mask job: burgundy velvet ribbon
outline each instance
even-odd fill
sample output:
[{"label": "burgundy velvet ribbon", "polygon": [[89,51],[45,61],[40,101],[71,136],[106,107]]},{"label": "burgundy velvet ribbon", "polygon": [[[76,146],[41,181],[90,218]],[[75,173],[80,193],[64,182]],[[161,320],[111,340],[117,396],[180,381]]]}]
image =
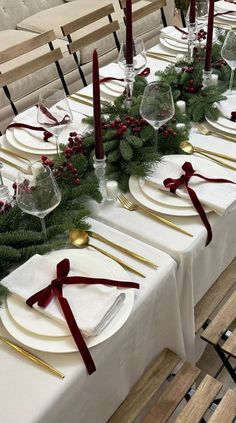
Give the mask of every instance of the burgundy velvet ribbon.
[{"label": "burgundy velvet ribbon", "polygon": [[206,247],[212,239],[212,230],[209,222],[205,212],[195,192],[192,188],[188,186],[189,181],[192,176],[196,176],[208,182],[223,183],[230,183],[235,184],[234,182],[226,179],[215,178],[208,178],[201,175],[197,173],[193,168],[191,162],[185,162],[182,167],[185,173],[180,176],[180,178],[176,179],[168,178],[163,181],[164,187],[169,188],[172,193],[175,193],[177,189],[183,185],[185,186],[188,192],[190,198],[201,219],[207,230],[207,236]]},{"label": "burgundy velvet ribbon", "polygon": [[41,127],[34,126],[23,123],[15,122],[17,123],[13,123],[9,124],[7,128],[5,129],[16,128],[25,128],[37,131],[43,131],[44,133],[44,141],[47,141],[53,134],[47,131],[45,131],[45,128]]},{"label": "burgundy velvet ribbon", "polygon": [[234,13],[236,12],[232,10],[230,11],[223,12],[219,12],[215,14],[214,13],[214,17],[216,17],[222,15]]},{"label": "burgundy velvet ribbon", "polygon": [[[51,113],[49,109],[45,107],[42,103],[38,103],[37,107],[39,108],[44,115],[48,117],[48,119],[49,119],[54,122],[54,125],[51,126],[60,125],[66,124],[70,122],[70,116],[67,114],[65,114],[65,115],[61,121],[60,121]],[[45,123],[46,126],[49,123]]]},{"label": "burgundy velvet ribbon", "polygon": [[86,367],[89,374],[92,374],[96,369],[94,362],[78,326],[76,322],[69,304],[67,300],[63,295],[63,291],[62,290],[63,284],[100,284],[120,287],[129,288],[135,288],[139,289],[139,283],[123,282],[106,279],[77,276],[73,276],[69,277],[67,276],[70,270],[70,263],[68,259],[65,259],[57,264],[57,274],[56,279],[52,280],[48,286],[34,294],[25,301],[31,308],[36,302],[41,307],[47,308],[54,296],[58,299],[60,305],[71,333],[83,359]]},{"label": "burgundy velvet ribbon", "polygon": [[[108,82],[113,80],[122,81],[123,83],[124,79],[124,78],[109,77],[105,77],[99,80],[100,85],[102,83]],[[146,67],[143,71],[138,74],[138,76],[145,77],[149,75],[150,73],[150,68],[148,67]]]}]

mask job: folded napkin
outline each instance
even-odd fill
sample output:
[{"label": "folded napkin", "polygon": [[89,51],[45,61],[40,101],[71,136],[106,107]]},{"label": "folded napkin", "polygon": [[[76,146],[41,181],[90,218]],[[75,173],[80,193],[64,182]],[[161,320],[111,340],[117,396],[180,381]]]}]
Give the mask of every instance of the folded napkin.
[{"label": "folded napkin", "polygon": [[180,28],[179,30],[177,29],[173,26],[167,26],[169,27],[162,28],[161,31],[164,37],[169,38],[178,42],[182,44],[188,44],[187,36],[187,32],[186,28]]},{"label": "folded napkin", "polygon": [[234,95],[229,95],[226,100],[223,100],[217,103],[216,102],[216,106],[220,112],[221,115],[226,118],[230,120],[231,120],[232,114],[232,112],[236,111],[236,95],[232,94]]},{"label": "folded napkin", "polygon": [[[121,292],[115,287],[104,285],[82,285],[63,285],[63,295],[68,301],[77,324],[85,337],[96,336],[104,329],[115,316],[125,300],[125,294]],[[38,255],[35,255],[1,281],[2,284],[7,287],[10,291],[25,302],[31,296],[51,282],[56,276],[56,266],[58,261],[54,259]],[[33,307],[37,310],[56,320],[66,324],[65,318],[57,301],[54,297],[46,308],[39,307],[36,303]],[[68,276],[78,276],[78,272],[74,273],[71,271]]]},{"label": "folded napkin", "polygon": [[[203,180],[198,177],[193,175],[188,184],[195,192],[201,204],[207,206],[218,214],[220,215],[224,215],[235,209],[236,205],[236,185],[229,183],[219,184],[221,183],[208,182]],[[155,171],[147,180],[154,182],[158,187],[160,189],[169,191],[169,189],[164,187],[163,181],[168,178],[178,179],[184,173],[181,165],[167,160],[169,159],[165,159],[159,163]],[[203,176],[211,178],[214,177],[218,179],[219,175],[212,175],[212,171],[210,174],[207,168],[207,162],[203,172],[202,165],[200,170],[193,160],[192,165],[195,170]],[[176,190],[176,194],[185,199],[189,199],[189,195],[185,187],[182,186]],[[191,161],[188,157],[186,161]]]},{"label": "folded napkin", "polygon": [[[30,108],[17,115],[13,118],[13,123],[20,123],[32,126],[39,127],[41,127],[40,126],[37,120],[37,108],[38,107],[34,106]],[[45,139],[44,135],[45,135],[44,131],[38,131],[33,129],[27,128],[22,128],[22,131],[26,131],[28,133],[33,137],[43,142]],[[56,144],[56,141],[54,136],[50,136],[48,139],[52,144]],[[47,132],[46,129],[45,132]]]},{"label": "folded napkin", "polygon": [[218,11],[226,12],[229,11],[235,11],[236,13],[236,4],[231,2],[228,2],[220,0],[221,1],[216,2],[215,5],[215,10]]}]

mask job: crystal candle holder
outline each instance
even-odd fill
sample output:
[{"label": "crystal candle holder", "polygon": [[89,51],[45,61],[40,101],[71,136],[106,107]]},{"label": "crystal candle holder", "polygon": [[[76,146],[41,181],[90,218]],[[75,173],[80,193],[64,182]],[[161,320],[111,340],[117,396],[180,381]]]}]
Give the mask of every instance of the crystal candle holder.
[{"label": "crystal candle holder", "polygon": [[135,73],[133,64],[126,64],[125,67],[125,94],[126,92],[125,99],[125,106],[128,108],[130,108],[132,103],[133,85],[135,76]]},{"label": "crystal candle holder", "polygon": [[188,51],[187,56],[189,61],[192,62],[193,60],[193,52],[195,44],[197,27],[197,22],[193,22],[195,23],[188,23]]},{"label": "crystal candle holder", "polygon": [[106,156],[105,156],[101,159],[97,159],[95,155],[93,158],[94,161],[93,166],[95,170],[95,174],[99,182],[99,188],[103,198],[105,199],[106,197],[106,182],[105,178],[106,168]]},{"label": "crystal candle holder", "polygon": [[212,85],[212,70],[208,71],[203,70],[203,87],[207,87]]}]

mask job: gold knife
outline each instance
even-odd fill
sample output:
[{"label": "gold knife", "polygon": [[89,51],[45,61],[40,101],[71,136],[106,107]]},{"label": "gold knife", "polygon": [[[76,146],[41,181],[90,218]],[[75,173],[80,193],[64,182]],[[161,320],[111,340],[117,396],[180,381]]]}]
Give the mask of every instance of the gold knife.
[{"label": "gold knife", "polygon": [[146,53],[147,57],[148,57],[158,60],[158,59],[161,60],[166,61],[170,63],[176,63],[176,59],[175,61],[170,55],[169,59],[167,56],[163,56],[155,55],[150,53]]},{"label": "gold knife", "polygon": [[72,96],[69,95],[68,98],[71,100],[79,103],[82,104],[92,107],[93,107],[93,104],[89,102],[82,99],[76,98]]},{"label": "gold knife", "polygon": [[[82,98],[81,97],[87,100],[89,100],[93,101],[93,97],[88,95],[82,94],[78,92],[76,92],[72,94],[78,98]],[[101,100],[101,104],[103,104],[107,101],[101,99],[100,102]]]},{"label": "gold knife", "polygon": [[63,374],[52,366],[47,363],[46,362],[35,355],[24,349],[18,345],[14,343],[8,339],[2,336],[0,336],[0,340],[12,348],[20,354],[37,364],[42,367],[53,373],[61,378],[63,378],[66,376]]},{"label": "gold knife", "polygon": [[31,161],[27,158],[23,156],[22,156],[19,154],[7,149],[3,147],[0,147],[0,151],[5,152],[5,153],[14,157],[16,157],[28,162],[31,166]]},{"label": "gold knife", "polygon": [[148,259],[132,251],[131,251],[124,247],[120,245],[113,242],[99,234],[93,231],[88,231],[89,236],[90,236],[93,238],[103,242],[119,250],[136,259],[152,267],[157,268],[159,267],[154,263]]},{"label": "gold knife", "polygon": [[16,164],[15,164],[8,160],[2,157],[0,157],[0,161],[1,161],[12,167],[13,167],[19,171],[26,174],[31,174],[31,171],[28,169],[22,167]]}]

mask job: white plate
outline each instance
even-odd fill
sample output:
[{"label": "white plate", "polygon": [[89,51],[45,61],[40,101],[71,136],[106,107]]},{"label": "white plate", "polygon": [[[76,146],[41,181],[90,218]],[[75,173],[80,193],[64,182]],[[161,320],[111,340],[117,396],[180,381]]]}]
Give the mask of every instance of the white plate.
[{"label": "white plate", "polygon": [[218,130],[219,130],[223,133],[229,134],[235,136],[236,138],[236,128],[235,130],[221,125],[216,121],[211,120],[205,116],[206,121],[213,127],[217,129]]},{"label": "white plate", "polygon": [[217,108],[220,112],[221,116],[222,116],[228,120],[229,120],[230,123],[235,125],[236,127],[236,123],[231,121],[230,119],[231,117],[231,112],[235,110],[236,110],[236,92],[235,94],[229,95],[228,95],[226,99],[216,103],[216,106]]},{"label": "white plate", "polygon": [[216,123],[223,127],[222,129],[227,128],[232,130],[236,132],[236,122],[234,122],[224,117],[220,116],[216,121]]},{"label": "white plate", "polygon": [[38,136],[39,134],[32,135],[32,134],[22,129],[18,128],[12,128],[15,139],[22,145],[28,148],[35,150],[41,150],[42,148],[45,150],[55,150],[55,139],[51,142],[46,142],[43,140],[43,136],[41,132],[41,137]]},{"label": "white plate", "polygon": [[[26,314],[27,310],[23,304],[22,309],[22,315],[19,314],[19,307],[16,315],[11,307],[11,311],[14,315],[14,320],[6,307],[1,310],[1,317],[3,324],[12,336],[25,345],[29,347],[43,351],[59,353],[72,352],[78,350],[73,340],[72,336],[54,336],[52,322],[47,326],[48,317],[45,321],[44,328],[41,327],[41,318],[34,317],[35,321],[35,327],[31,323],[26,321]],[[100,277],[126,281],[130,279],[128,274],[122,267],[112,260],[96,252],[87,249],[85,250],[70,249],[51,252],[49,255],[59,261],[67,256],[71,262],[71,267],[77,266],[79,274],[87,275],[94,277]],[[134,290],[117,288],[126,294],[124,303],[113,320],[110,323],[98,336],[92,337],[86,340],[88,347],[91,347],[100,343],[107,339],[120,329],[129,317],[133,306],[134,298]],[[28,320],[30,320],[32,310],[29,308]],[[22,324],[27,326],[28,330],[21,326]],[[33,333],[29,330],[32,330],[38,333]],[[47,333],[47,335],[42,335],[42,330],[44,334]],[[58,325],[56,321],[53,324]]]},{"label": "white plate", "polygon": [[[109,87],[112,85],[105,84],[101,84],[100,87],[100,91],[104,94],[110,99],[113,101],[113,100],[121,95],[124,90],[121,92],[120,90],[119,92],[114,90]],[[114,86],[113,84],[112,88]]]},{"label": "white plate", "polygon": [[[152,210],[160,212],[166,214],[177,216],[193,216],[198,214],[194,208],[184,208],[176,207],[176,208],[161,204],[159,204],[146,196],[140,187],[138,178],[131,176],[129,183],[130,192],[138,202]],[[168,160],[178,164],[181,166],[185,161],[191,162],[193,166],[199,173],[208,177],[215,177],[227,179],[232,179],[227,171],[227,170],[211,161],[210,160],[193,155],[189,156],[183,155],[170,155],[166,157]],[[205,212],[207,213],[211,211],[210,209],[204,207]],[[165,158],[163,156],[163,161]],[[158,169],[158,166],[155,168]]]},{"label": "white plate", "polygon": [[28,147],[26,147],[19,143],[15,138],[12,130],[11,129],[7,129],[5,134],[8,142],[10,145],[20,152],[29,153],[35,155],[39,155],[41,156],[42,154],[49,155],[56,154],[56,149],[54,150],[47,150],[42,148],[39,152],[39,150],[32,149]]},{"label": "white plate", "polygon": [[151,199],[151,200],[169,207],[188,208],[193,208],[191,202],[185,199],[179,197],[172,193],[167,191],[161,190],[154,184],[150,181],[140,178],[139,180],[139,184],[141,189],[145,195]]},{"label": "white plate", "polygon": [[[234,14],[226,14],[222,15],[219,15],[216,17],[218,21],[219,20],[222,21],[223,24],[225,21],[227,22],[231,21],[229,22],[235,22],[236,18],[236,15]],[[222,13],[220,12],[215,12],[218,13]]]},{"label": "white plate", "polygon": [[176,46],[170,43],[169,41],[173,41],[168,39],[168,42],[167,39],[165,37],[161,36],[160,35],[160,40],[161,44],[169,49],[171,49],[175,51],[178,51],[187,52],[187,51],[186,47],[179,43],[178,42],[179,46]]}]

